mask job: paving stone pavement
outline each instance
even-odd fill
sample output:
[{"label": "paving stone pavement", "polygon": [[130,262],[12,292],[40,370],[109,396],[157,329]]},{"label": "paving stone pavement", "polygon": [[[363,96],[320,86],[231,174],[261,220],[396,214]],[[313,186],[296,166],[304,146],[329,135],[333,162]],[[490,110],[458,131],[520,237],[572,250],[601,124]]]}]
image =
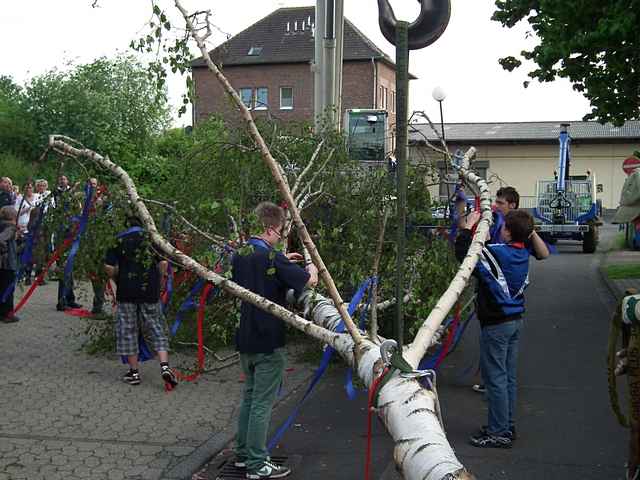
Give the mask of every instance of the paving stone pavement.
[{"label": "paving stone pavement", "polygon": [[[204,375],[195,383],[182,382],[172,393],[165,393],[156,360],[141,365],[142,385],[132,387],[120,380],[126,369],[115,355],[88,355],[82,349],[87,321],[55,311],[56,284],[52,282],[37,289],[30,301],[19,313],[22,321],[12,324],[0,324],[0,475],[0,479],[56,480],[95,479],[117,480],[126,479],[162,479],[169,472],[183,471],[178,478],[187,478],[214,452],[206,450],[220,448],[233,433],[242,387],[238,363],[213,374]],[[284,395],[305,383],[311,373],[311,365],[293,363],[296,355],[289,355],[290,364],[285,381]],[[172,355],[170,363],[194,364],[191,360]],[[84,305],[89,305],[90,296],[82,296]]]}]

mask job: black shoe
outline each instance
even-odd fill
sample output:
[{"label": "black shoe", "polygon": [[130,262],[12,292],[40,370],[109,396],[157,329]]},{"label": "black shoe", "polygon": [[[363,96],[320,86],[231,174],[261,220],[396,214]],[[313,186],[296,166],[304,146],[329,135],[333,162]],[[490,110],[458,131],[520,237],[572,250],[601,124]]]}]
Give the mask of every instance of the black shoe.
[{"label": "black shoe", "polygon": [[64,304],[58,303],[56,306],[56,310],[59,311],[64,311],[66,307],[65,306]]},{"label": "black shoe", "polygon": [[123,381],[130,384],[131,385],[138,385],[142,382],[141,381],[140,375],[138,371],[134,371],[130,369],[123,377]]},{"label": "black shoe", "polygon": [[82,308],[82,305],[75,302],[70,302],[72,303],[67,303],[67,308],[75,309],[79,309]]},{"label": "black shoe", "polygon": [[167,366],[163,366],[161,369],[161,374],[162,378],[169,389],[171,390],[176,387],[178,383],[175,375],[171,369]]},{"label": "black shoe", "polygon": [[24,282],[25,287],[26,286],[30,286],[32,283],[31,278],[26,278]]},{"label": "black shoe", "polygon": [[481,433],[470,437],[469,442],[472,446],[480,448],[501,448],[508,449],[512,448],[513,444],[512,440],[506,436],[499,436]]},{"label": "black shoe", "polygon": [[[503,436],[507,437],[514,441],[517,439],[517,434],[515,426],[511,426],[509,429]],[[480,428],[478,435],[489,435],[488,430],[488,425],[485,425]]]},{"label": "black shoe", "polygon": [[3,317],[2,319],[1,319],[3,323],[14,323],[20,321],[20,318],[14,315],[12,316]]}]

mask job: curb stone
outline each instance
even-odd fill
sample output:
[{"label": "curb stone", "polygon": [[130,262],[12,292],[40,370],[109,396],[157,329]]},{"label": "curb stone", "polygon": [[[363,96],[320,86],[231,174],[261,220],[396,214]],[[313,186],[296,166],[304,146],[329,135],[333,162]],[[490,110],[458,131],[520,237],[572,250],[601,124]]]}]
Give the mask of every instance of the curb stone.
[{"label": "curb stone", "polygon": [[[237,424],[235,416],[230,420],[230,427],[224,429],[215,433],[199,446],[183,460],[161,475],[159,480],[190,480],[194,474],[200,470],[215,457],[233,441],[237,433]],[[279,398],[274,406],[274,411],[293,396],[303,386],[307,384],[316,371],[313,369],[299,381],[296,384],[290,383],[284,394]]]}]

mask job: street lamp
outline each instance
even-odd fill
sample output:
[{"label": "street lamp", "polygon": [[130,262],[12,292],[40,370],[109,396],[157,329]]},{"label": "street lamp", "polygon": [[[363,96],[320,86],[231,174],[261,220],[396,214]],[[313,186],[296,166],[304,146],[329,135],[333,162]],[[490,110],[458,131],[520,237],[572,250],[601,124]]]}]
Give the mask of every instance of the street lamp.
[{"label": "street lamp", "polygon": [[[443,142],[447,142],[446,141],[443,118],[443,109],[442,104],[446,97],[446,93],[442,87],[437,86],[432,90],[432,95],[433,99],[439,103],[440,117],[441,130],[441,134]],[[449,202],[450,194],[449,184],[447,183],[448,173],[448,161],[446,153],[443,153],[444,169],[445,175],[443,181],[445,182],[447,191],[447,202]]]}]

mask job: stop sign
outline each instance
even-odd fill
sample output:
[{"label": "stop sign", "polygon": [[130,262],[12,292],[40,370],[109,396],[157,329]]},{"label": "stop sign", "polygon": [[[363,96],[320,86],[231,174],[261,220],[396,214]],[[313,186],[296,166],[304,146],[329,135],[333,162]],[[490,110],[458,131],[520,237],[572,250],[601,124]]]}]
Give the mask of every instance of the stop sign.
[{"label": "stop sign", "polygon": [[639,158],[635,156],[630,156],[623,161],[623,163],[622,167],[624,172],[628,175],[629,175],[635,171],[639,166],[640,168],[640,158]]}]

